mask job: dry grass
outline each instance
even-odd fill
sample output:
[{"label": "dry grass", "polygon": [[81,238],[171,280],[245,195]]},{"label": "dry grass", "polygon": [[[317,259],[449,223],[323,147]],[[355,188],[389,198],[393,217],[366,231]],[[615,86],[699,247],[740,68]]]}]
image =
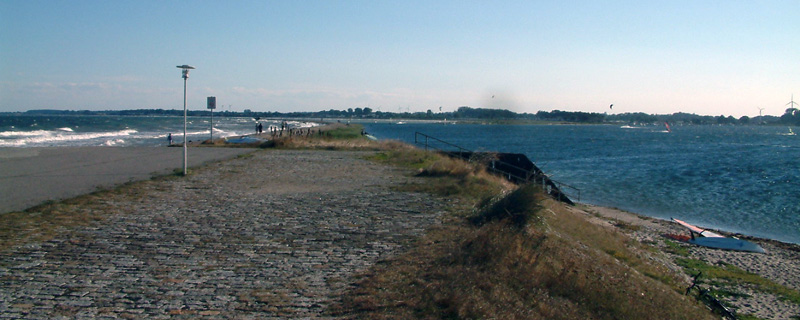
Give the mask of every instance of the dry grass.
[{"label": "dry grass", "polygon": [[33,242],[45,241],[64,231],[72,228],[90,225],[98,222],[115,213],[104,204],[116,196],[123,196],[130,197],[140,195],[139,183],[127,183],[111,190],[105,190],[64,200],[59,202],[49,201],[45,203],[20,212],[10,212],[3,215],[3,222],[0,226],[0,251],[4,251],[18,245]]},{"label": "dry grass", "polygon": [[[464,182],[482,175],[482,171],[467,164],[440,159],[436,154],[400,148],[378,153],[376,160],[397,163],[416,169],[419,175],[433,177],[417,188],[441,195],[472,200],[444,224],[433,229],[406,253],[381,262],[358,280],[355,288],[343,298],[343,303],[332,308],[331,314],[362,319],[481,319],[485,318],[520,319],[714,319],[704,306],[681,294],[676,277],[666,268],[651,262],[647,255],[652,253],[617,232],[593,224],[563,204],[550,200],[536,186],[527,186],[508,193],[502,181],[489,175],[482,178],[496,187],[489,188]],[[440,188],[454,188],[449,192],[441,192]],[[467,190],[474,187],[481,191]]]},{"label": "dry grass", "polygon": [[414,170],[417,176],[435,178],[429,180],[422,184],[406,185],[399,187],[400,191],[419,192],[427,192],[440,196],[459,200],[470,208],[479,206],[483,203],[487,203],[513,189],[514,185],[487,172],[483,166],[448,157],[441,154],[422,150],[406,144],[394,141],[378,143],[379,151],[370,159],[383,163],[405,167]]}]

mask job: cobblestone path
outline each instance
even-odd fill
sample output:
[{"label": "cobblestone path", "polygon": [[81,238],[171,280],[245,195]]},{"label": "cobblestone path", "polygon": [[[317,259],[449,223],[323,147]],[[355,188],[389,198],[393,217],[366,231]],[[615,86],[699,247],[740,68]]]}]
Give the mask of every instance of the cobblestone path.
[{"label": "cobblestone path", "polygon": [[207,318],[263,319],[276,318],[325,318],[325,308],[348,288],[355,273],[365,270],[381,257],[396,251],[437,221],[444,208],[442,202],[427,195],[392,191],[389,187],[411,180],[396,169],[378,165],[362,159],[365,154],[357,152],[264,150],[255,152],[252,156],[216,163],[194,171],[189,177],[144,182],[139,194],[110,197],[105,204],[113,214],[97,225],[64,232],[51,241],[24,245],[0,254],[0,318],[128,319]]}]

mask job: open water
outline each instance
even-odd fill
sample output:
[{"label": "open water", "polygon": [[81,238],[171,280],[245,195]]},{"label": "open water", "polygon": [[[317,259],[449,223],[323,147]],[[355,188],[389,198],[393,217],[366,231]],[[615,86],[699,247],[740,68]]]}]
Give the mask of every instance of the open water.
[{"label": "open water", "polygon": [[672,133],[659,126],[633,128],[616,125],[537,125],[422,124],[366,123],[365,130],[380,139],[393,139],[414,143],[415,132],[420,132],[473,151],[494,151],[525,154],[553,179],[579,189],[581,202],[619,208],[633,212],[664,219],[675,217],[701,226],[800,244],[800,135],[789,135],[788,127],[753,126],[672,126]]},{"label": "open water", "polygon": [[[619,208],[654,217],[666,219],[673,217],[701,226],[800,244],[800,135],[788,135],[789,129],[785,127],[755,126],[673,126],[671,133],[658,126],[629,128],[609,125],[501,125],[414,123],[364,123],[366,130],[380,139],[393,139],[414,143],[415,132],[420,132],[474,151],[493,151],[525,154],[554,179],[580,190],[580,202]],[[167,144],[166,135],[172,132],[174,143],[183,141],[183,117],[89,116],[1,116],[0,120],[0,147],[83,146],[159,146]],[[214,137],[229,137],[255,133],[256,120],[252,118],[214,117]],[[204,140],[210,137],[210,119],[206,117],[188,117],[187,140]],[[271,126],[279,126],[281,121],[261,120],[265,132]],[[289,122],[292,127],[310,126],[314,123]]]},{"label": "open water", "polygon": [[[69,116],[62,115],[44,116],[13,115],[7,116],[0,115],[0,147],[87,146],[158,146],[167,144],[167,135],[171,132],[174,143],[183,143],[183,117],[165,116]],[[245,117],[213,117],[213,138],[233,137],[255,133],[257,121],[253,118]],[[205,140],[211,138],[211,117],[187,117],[187,141]],[[271,126],[281,126],[281,120],[260,120],[265,133]],[[292,127],[304,127],[316,125],[312,123],[291,121],[287,123]]]}]

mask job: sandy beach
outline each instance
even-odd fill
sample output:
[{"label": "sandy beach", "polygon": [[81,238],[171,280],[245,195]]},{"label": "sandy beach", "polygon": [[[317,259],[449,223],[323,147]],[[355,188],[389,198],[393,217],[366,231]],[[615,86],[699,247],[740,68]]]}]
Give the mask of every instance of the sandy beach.
[{"label": "sandy beach", "polygon": [[[415,180],[404,171],[363,160],[364,152],[275,150],[257,150],[249,156],[231,159],[249,149],[192,148],[195,164],[216,159],[230,159],[197,168],[186,178],[143,181],[128,194],[110,195],[99,204],[75,210],[101,210],[110,214],[101,224],[61,231],[56,237],[41,243],[30,243],[0,253],[0,276],[4,289],[0,295],[0,316],[15,318],[94,318],[98,317],[157,318],[173,316],[227,318],[325,318],[324,311],[350,285],[353,276],[411,243],[429,227],[437,223],[448,204],[429,195],[395,191],[391,187]],[[5,207],[23,209],[27,203],[55,200],[96,190],[100,187],[142,179],[176,168],[174,155],[180,156],[180,148],[50,148],[42,149],[0,150],[4,190],[16,189],[5,185],[10,181],[38,197],[23,201],[2,200]],[[750,239],[766,249],[766,254],[714,250],[682,243],[689,257],[713,264],[724,262],[794,289],[800,289],[800,246],[762,239]],[[597,223],[659,248],[667,257],[676,258],[667,249],[666,233],[687,234],[686,230],[676,224],[614,209],[579,204],[573,208]],[[747,288],[737,288],[748,295],[727,299],[739,312],[767,319],[789,319],[800,314],[800,306]],[[662,259],[674,270],[682,270],[672,260]]]}]

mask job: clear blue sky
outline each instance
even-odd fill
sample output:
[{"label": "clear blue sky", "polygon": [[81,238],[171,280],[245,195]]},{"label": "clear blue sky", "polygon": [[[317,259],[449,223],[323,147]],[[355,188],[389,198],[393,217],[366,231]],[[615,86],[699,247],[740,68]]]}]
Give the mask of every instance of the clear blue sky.
[{"label": "clear blue sky", "polygon": [[451,111],[461,106],[509,109],[516,112],[561,110],[599,112],[695,113],[706,115],[756,116],[760,106],[765,114],[782,115],[793,93],[800,102],[800,1],[780,1],[252,1],[52,1],[0,0],[0,112],[34,109],[104,110],[150,108],[181,109],[183,83],[176,65],[195,65],[188,81],[189,109],[204,109],[206,96],[216,96],[220,109],[266,111],[311,111],[365,107],[383,111]]}]

